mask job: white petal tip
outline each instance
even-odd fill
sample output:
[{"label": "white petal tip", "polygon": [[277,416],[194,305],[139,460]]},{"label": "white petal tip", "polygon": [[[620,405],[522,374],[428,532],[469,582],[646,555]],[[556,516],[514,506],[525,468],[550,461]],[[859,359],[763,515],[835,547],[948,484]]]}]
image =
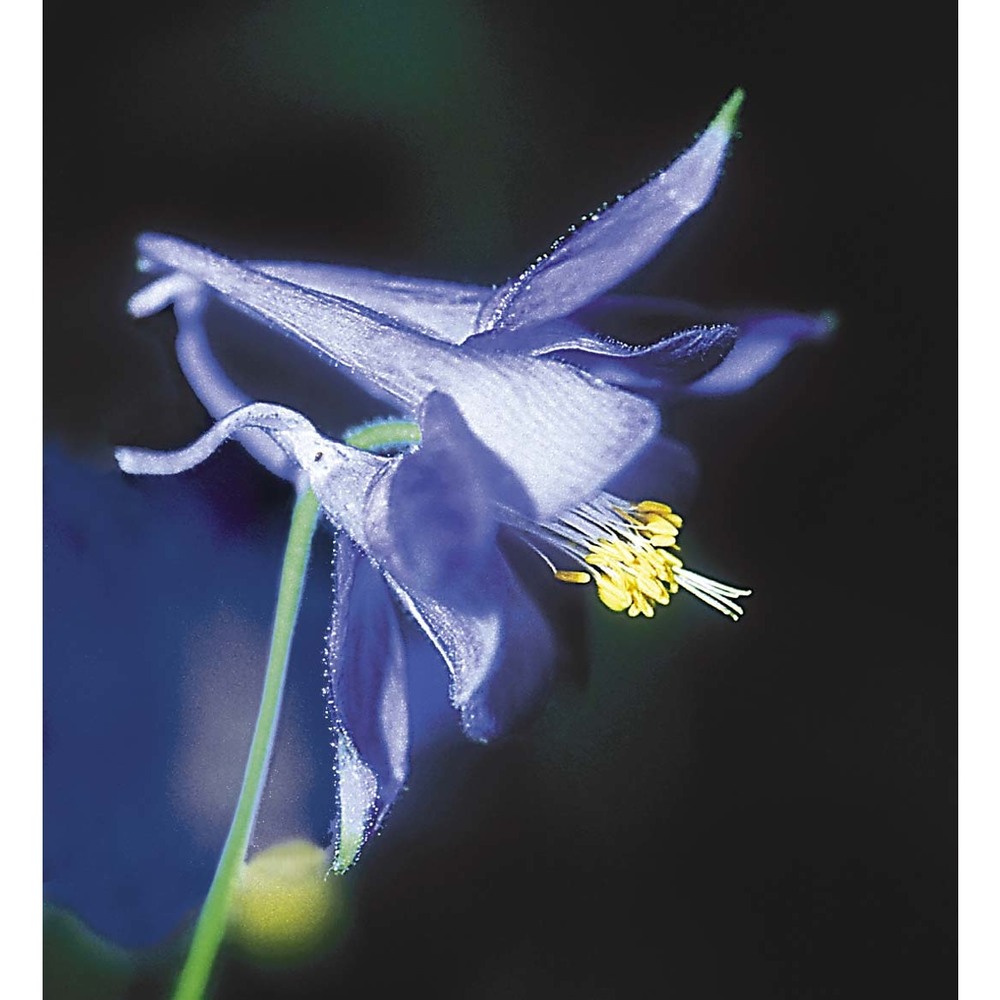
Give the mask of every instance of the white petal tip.
[{"label": "white petal tip", "polygon": [[115,459],[120,469],[127,474],[141,474],[141,461],[139,457],[141,453],[136,449],[125,447],[117,447],[114,452]]},{"label": "white petal tip", "polygon": [[181,273],[172,273],[159,278],[132,295],[127,302],[127,311],[135,318],[144,318],[154,314],[183,299],[190,300],[191,305],[195,304],[202,287],[197,281]]}]

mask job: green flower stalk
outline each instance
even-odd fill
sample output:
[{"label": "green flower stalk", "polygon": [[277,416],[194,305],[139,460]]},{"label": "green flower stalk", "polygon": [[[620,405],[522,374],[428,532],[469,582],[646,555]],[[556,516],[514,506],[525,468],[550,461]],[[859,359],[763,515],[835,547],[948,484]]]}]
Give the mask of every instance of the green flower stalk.
[{"label": "green flower stalk", "polygon": [[282,567],[270,649],[261,702],[242,785],[233,818],[212,883],[196,924],[190,948],[173,995],[174,1000],[201,1000],[205,993],[219,947],[226,931],[234,890],[246,855],[269,765],[282,700],[290,647],[298,614],[312,539],[317,521],[318,501],[311,491],[305,490],[296,499]]}]

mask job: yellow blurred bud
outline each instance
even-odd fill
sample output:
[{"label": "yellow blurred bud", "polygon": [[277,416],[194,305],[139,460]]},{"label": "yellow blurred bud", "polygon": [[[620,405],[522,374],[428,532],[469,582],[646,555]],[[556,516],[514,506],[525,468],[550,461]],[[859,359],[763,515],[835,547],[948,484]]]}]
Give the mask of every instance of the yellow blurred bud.
[{"label": "yellow blurred bud", "polygon": [[282,963],[302,960],[330,948],[342,929],[347,910],[341,879],[325,877],[329,863],[323,848],[304,839],[293,839],[272,846],[254,856],[243,867],[240,880],[234,892],[228,929],[230,940],[255,959]]}]

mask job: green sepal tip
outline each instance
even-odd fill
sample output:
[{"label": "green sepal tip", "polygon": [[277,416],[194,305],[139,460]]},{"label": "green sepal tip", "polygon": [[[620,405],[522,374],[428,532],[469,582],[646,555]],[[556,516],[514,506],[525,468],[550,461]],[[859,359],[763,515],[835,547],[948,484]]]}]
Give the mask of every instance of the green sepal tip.
[{"label": "green sepal tip", "polygon": [[710,126],[722,128],[731,134],[736,131],[736,122],[738,114],[745,98],[745,90],[739,86],[732,93],[720,109]]}]

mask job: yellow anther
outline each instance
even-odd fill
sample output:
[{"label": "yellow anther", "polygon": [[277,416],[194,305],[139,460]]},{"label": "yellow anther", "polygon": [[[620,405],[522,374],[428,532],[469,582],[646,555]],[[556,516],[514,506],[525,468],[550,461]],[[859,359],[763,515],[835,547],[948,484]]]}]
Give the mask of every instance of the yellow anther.
[{"label": "yellow anther", "polygon": [[640,533],[646,536],[656,544],[671,544],[677,537],[679,529],[672,523],[664,520],[655,520],[643,524],[639,529]]},{"label": "yellow anther", "polygon": [[606,549],[599,549],[589,553],[584,559],[587,564],[606,569],[613,569],[623,563],[627,562],[629,557],[620,555]]},{"label": "yellow anther", "polygon": [[625,541],[618,539],[602,539],[594,545],[585,560],[596,565],[603,565],[602,560],[608,561],[612,564],[629,561],[633,555],[633,550]]},{"label": "yellow anther", "polygon": [[636,590],[646,597],[658,603],[665,604],[669,602],[669,594],[662,584],[657,578],[637,572],[635,576]]},{"label": "yellow anther", "polygon": [[609,577],[601,575],[596,578],[598,597],[610,610],[617,612],[625,610],[632,604],[632,597],[628,590],[618,582],[613,580]]},{"label": "yellow anther", "polygon": [[629,617],[636,617],[640,614],[648,618],[653,617],[654,611],[653,607],[646,599],[644,595],[637,590],[633,590],[631,594],[632,598],[632,604],[627,610]]},{"label": "yellow anther", "polygon": [[679,530],[683,524],[683,519],[667,505],[656,501],[646,500],[634,505],[634,510],[641,515],[647,515],[646,522],[658,518],[672,524]]},{"label": "yellow anther", "polygon": [[673,513],[672,508],[662,502],[651,500],[644,500],[633,505],[633,509],[638,513],[655,513],[664,516],[669,515]]},{"label": "yellow anther", "polygon": [[592,578],[590,574],[582,571],[573,571],[559,570],[554,573],[556,579],[565,582],[579,584],[585,584],[590,582]]}]

